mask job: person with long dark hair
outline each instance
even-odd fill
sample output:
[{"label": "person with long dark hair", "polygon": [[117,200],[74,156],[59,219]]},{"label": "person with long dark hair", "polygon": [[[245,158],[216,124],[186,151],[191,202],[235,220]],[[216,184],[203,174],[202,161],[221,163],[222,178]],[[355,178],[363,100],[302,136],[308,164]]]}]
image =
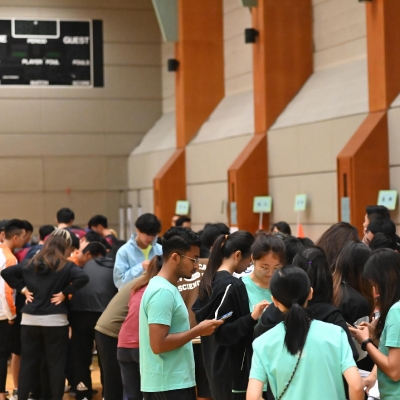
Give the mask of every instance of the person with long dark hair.
[{"label": "person with long dark hair", "polygon": [[64,301],[68,295],[72,295],[79,289],[88,283],[89,278],[81,269],[67,259],[71,243],[59,236],[51,236],[46,240],[42,249],[27,266],[17,265],[4,270],[0,273],[4,279],[11,287],[26,295],[26,304],[22,309],[21,336],[21,365],[19,377],[18,398],[22,400],[27,400],[31,389],[34,385],[34,372],[39,368],[43,356],[45,358],[48,369],[53,400],[62,400],[64,393],[64,384],[65,380],[64,371],[66,362],[68,341],[68,310]]},{"label": "person with long dark hair", "polygon": [[[240,273],[244,272],[250,263],[251,251],[251,247],[254,241],[253,235],[246,231],[238,231],[231,234],[222,235],[217,238],[213,245],[207,267],[199,287],[199,296],[192,308],[196,316],[196,320],[198,323],[207,319],[214,318],[218,315],[218,310],[230,285],[238,280],[232,273]],[[201,338],[203,356],[205,369],[207,374],[213,399],[216,400],[227,400],[232,397],[231,376],[228,348],[217,343],[214,335]]]},{"label": "person with long dark hair", "polygon": [[361,379],[354,362],[345,332],[338,327],[316,320],[311,320],[305,309],[308,302],[312,299],[313,291],[308,275],[299,267],[287,266],[274,273],[270,285],[272,295],[275,306],[284,314],[284,321],[254,341],[253,346],[254,351],[247,393],[247,400],[261,400],[264,384],[268,382],[275,398],[318,400],[322,399],[341,400],[346,398],[342,381],[342,374],[348,383],[350,400],[364,400],[364,393]]},{"label": "person with long dark hair", "polygon": [[350,241],[359,242],[358,232],[357,228],[346,222],[339,222],[334,224],[327,230],[323,234],[316,243],[316,245],[324,250],[331,273],[333,273],[335,266],[336,260],[340,252],[346,243]]},{"label": "person with long dark hair", "polygon": [[232,311],[232,316],[226,320],[224,324],[216,330],[215,335],[217,341],[220,345],[227,346],[229,350],[229,363],[231,371],[232,398],[244,400],[248,381],[251,364],[252,348],[254,329],[265,308],[272,303],[270,288],[270,281],[273,273],[281,268],[286,262],[285,244],[280,238],[267,234],[262,234],[257,237],[251,248],[251,259],[254,266],[253,271],[233,283],[229,288],[218,312],[218,318]]},{"label": "person with long dark hair", "polygon": [[118,341],[117,358],[120,366],[123,388],[123,400],[143,400],[143,395],[140,389],[139,349],[139,309],[141,300],[145,290],[150,280],[159,273],[163,264],[162,256],[156,255],[151,261],[145,273],[134,281],[131,291],[128,314],[121,327],[118,337]]},{"label": "person with long dark hair", "polygon": [[341,312],[346,322],[355,323],[358,319],[371,316],[375,306],[372,291],[372,287],[369,282],[362,277],[364,266],[368,259],[371,253],[369,247],[362,243],[350,242],[344,246],[336,262],[335,270],[333,276],[333,303]]},{"label": "person with long dark hair", "polygon": [[[373,252],[367,262],[364,269],[364,277],[369,280],[373,287],[375,293],[379,298],[380,317],[372,324],[364,322],[356,329],[350,328],[351,332],[361,346],[369,355],[376,365],[370,375],[364,380],[364,384],[367,388],[367,393],[373,387],[377,378],[381,400],[400,399],[400,254],[390,249],[380,249]],[[378,348],[374,346],[379,343]]]},{"label": "person with long dark hair", "polygon": [[[332,278],[324,251],[320,248],[316,246],[304,248],[297,254],[293,261],[293,265],[300,267],[309,277],[313,291],[313,297],[308,303],[306,310],[310,318],[340,326],[344,330],[347,335],[348,341],[353,352],[354,360],[358,360],[359,355],[351,336],[346,323],[341,313],[333,304],[333,282]],[[262,316],[259,323],[255,329],[255,337],[259,336],[284,320],[284,314],[272,303],[265,311]]]}]

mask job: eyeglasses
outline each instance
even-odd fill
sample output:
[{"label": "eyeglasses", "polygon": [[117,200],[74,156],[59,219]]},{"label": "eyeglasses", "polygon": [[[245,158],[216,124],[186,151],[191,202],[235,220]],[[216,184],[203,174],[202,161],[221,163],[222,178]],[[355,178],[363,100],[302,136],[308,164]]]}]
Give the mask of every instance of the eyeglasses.
[{"label": "eyeglasses", "polygon": [[193,258],[187,256],[183,254],[177,253],[182,257],[184,257],[190,259],[192,262],[193,260],[194,265],[196,265],[199,261],[199,257]]},{"label": "eyeglasses", "polygon": [[[260,266],[262,267],[257,267],[259,271],[263,273],[267,273],[271,272],[274,273],[276,271],[281,269],[282,268],[282,264],[281,266],[272,268],[273,269],[269,268],[267,268]],[[255,263],[252,264],[255,266]]]}]

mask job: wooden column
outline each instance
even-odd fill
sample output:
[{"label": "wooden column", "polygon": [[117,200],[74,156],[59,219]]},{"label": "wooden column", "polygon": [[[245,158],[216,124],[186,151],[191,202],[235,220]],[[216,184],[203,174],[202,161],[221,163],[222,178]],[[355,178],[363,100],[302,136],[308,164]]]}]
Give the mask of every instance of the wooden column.
[{"label": "wooden column", "polygon": [[365,208],[369,205],[376,204],[379,189],[389,189],[389,172],[388,168],[389,164],[388,143],[388,130],[387,115],[385,111],[370,113],[369,115],[349,141],[337,157],[339,220],[341,220],[341,197],[350,197],[350,222],[358,228],[360,235],[362,234],[362,226],[365,214]]},{"label": "wooden column", "polygon": [[288,104],[298,92],[313,72],[313,36],[312,5],[311,0],[259,0],[258,7],[253,8],[253,27],[259,31],[259,39],[254,46],[253,54],[254,78],[255,124],[255,132],[265,134]]},{"label": "wooden column", "polygon": [[155,177],[153,182],[154,200],[154,205],[155,215],[161,220],[162,226],[162,231],[164,232],[170,228],[172,218],[175,213],[176,201],[186,199],[186,182],[185,159],[185,149],[178,149],[172,156]]},{"label": "wooden column", "polygon": [[[267,132],[280,114],[301,88],[313,71],[312,0],[258,0],[258,6],[252,9],[253,27],[260,33],[253,48],[255,122],[255,136],[238,157],[229,169],[228,173],[229,187],[229,202],[237,202],[238,228],[254,231],[258,228],[258,215],[252,213],[253,196],[268,195]],[[264,221],[264,228],[269,229],[269,217],[265,214]]]},{"label": "wooden column", "polygon": [[179,41],[176,45],[175,55],[180,64],[176,76],[176,114],[177,136],[177,148],[183,148],[188,144],[224,96],[224,64],[223,41],[223,0],[179,0]]},{"label": "wooden column", "polygon": [[[267,156],[266,145],[267,147],[266,135],[254,135],[252,139],[232,165],[228,171],[229,189],[229,198],[231,202],[236,202],[237,206],[237,226],[241,229],[255,232],[258,228],[260,215],[253,213],[253,198],[256,196],[268,195]],[[268,229],[269,220],[267,214],[263,214],[263,228]]]},{"label": "wooden column", "polygon": [[222,0],[178,0],[178,9],[179,40],[175,46],[175,56],[179,63],[175,84],[176,108],[176,124],[177,150],[171,158],[154,179],[154,191],[155,213],[162,221],[164,230],[169,229],[171,220],[175,212],[176,201],[186,199],[186,175],[185,148],[208,118],[214,109],[224,97],[224,66],[223,43],[223,5]]},{"label": "wooden column", "polygon": [[[338,172],[339,221],[341,217],[341,197],[350,197],[350,221],[362,232],[362,223],[365,213],[365,206],[376,204],[379,190],[390,189],[387,110],[400,91],[400,25],[398,21],[400,13],[400,2],[395,0],[376,0],[365,4],[366,10],[367,32],[368,68],[369,100],[370,114],[344,148],[337,158]],[[347,186],[342,182],[347,179]],[[360,159],[366,157],[364,161]]]},{"label": "wooden column", "polygon": [[371,112],[379,111],[388,109],[394,100],[400,92],[400,26],[399,22],[400,12],[400,1],[396,0],[376,0],[366,3],[367,31],[368,69],[369,93],[369,103]]}]

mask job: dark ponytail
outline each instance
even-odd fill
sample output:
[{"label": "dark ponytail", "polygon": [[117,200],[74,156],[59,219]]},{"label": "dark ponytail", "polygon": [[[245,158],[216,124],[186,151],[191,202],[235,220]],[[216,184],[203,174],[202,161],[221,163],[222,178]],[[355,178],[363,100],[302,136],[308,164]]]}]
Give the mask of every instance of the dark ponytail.
[{"label": "dark ponytail", "polygon": [[310,320],[305,310],[302,306],[306,301],[310,292],[311,284],[307,274],[301,268],[293,266],[287,266],[274,273],[271,279],[270,288],[272,296],[288,309],[284,321],[286,330],[285,339],[285,345],[289,353],[294,355],[303,349],[308,333],[310,326]]},{"label": "dark ponytail", "polygon": [[228,258],[237,251],[241,251],[242,258],[249,257],[251,253],[251,247],[254,241],[254,238],[252,234],[246,231],[237,231],[228,235],[220,235],[216,240],[213,245],[207,265],[207,268],[200,283],[199,290],[199,298],[204,299],[211,296],[213,279],[224,258]]},{"label": "dark ponytail", "polygon": [[293,355],[297,354],[304,346],[309,329],[310,325],[309,317],[303,307],[298,303],[294,301],[285,316],[286,335],[285,336],[285,344],[289,352]]},{"label": "dark ponytail", "polygon": [[318,302],[333,303],[333,279],[325,253],[322,248],[315,246],[309,246],[311,247],[306,247],[300,250],[294,258],[292,265],[298,266],[306,272],[313,288],[313,300],[309,303],[313,304]]}]

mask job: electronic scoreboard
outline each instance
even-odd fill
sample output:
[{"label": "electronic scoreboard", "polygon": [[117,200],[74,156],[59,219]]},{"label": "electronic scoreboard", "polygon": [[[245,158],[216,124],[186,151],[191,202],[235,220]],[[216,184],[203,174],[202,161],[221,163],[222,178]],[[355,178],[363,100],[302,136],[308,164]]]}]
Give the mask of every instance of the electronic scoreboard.
[{"label": "electronic scoreboard", "polygon": [[30,19],[14,19],[0,19],[0,85],[58,86],[95,87],[104,87],[103,58],[102,20],[68,20],[56,19],[52,20]]}]

